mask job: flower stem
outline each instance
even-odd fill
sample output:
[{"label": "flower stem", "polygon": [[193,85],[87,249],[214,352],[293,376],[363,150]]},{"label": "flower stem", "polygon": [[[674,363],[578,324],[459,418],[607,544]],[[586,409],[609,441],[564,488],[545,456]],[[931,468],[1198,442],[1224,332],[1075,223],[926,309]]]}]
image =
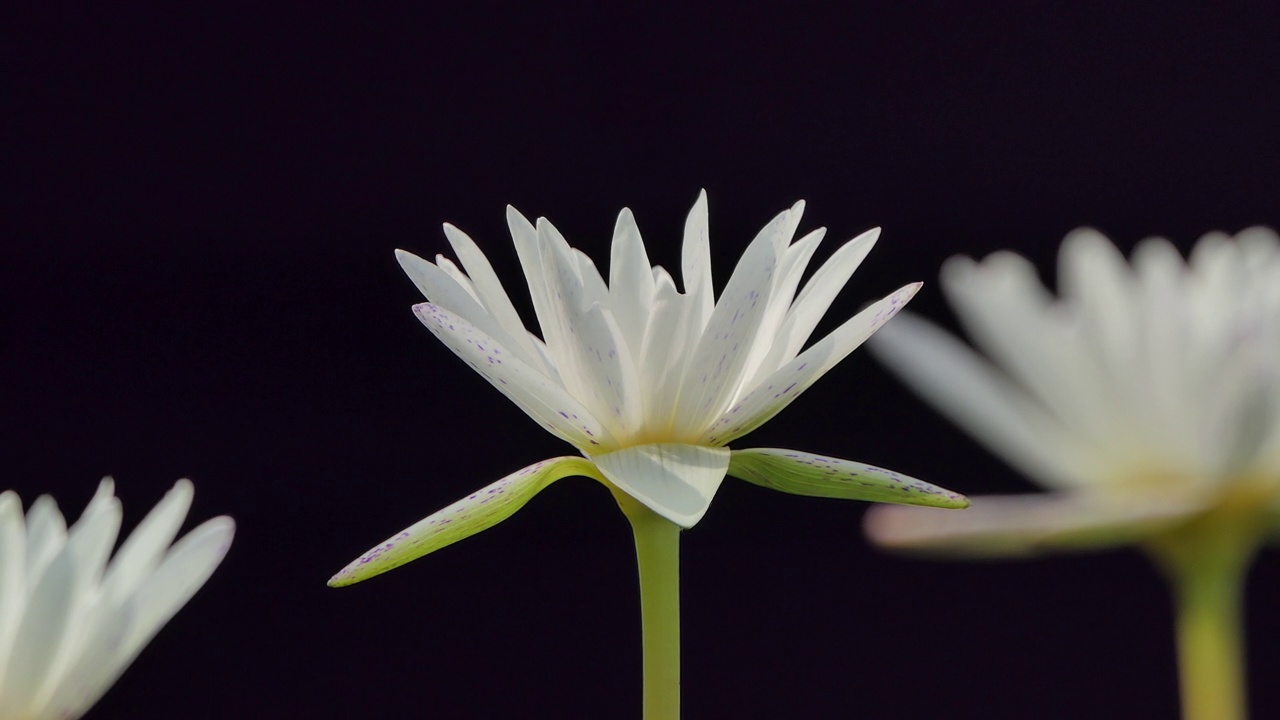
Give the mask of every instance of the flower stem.
[{"label": "flower stem", "polygon": [[1243,588],[1248,569],[1257,546],[1257,539],[1251,535],[1231,532],[1219,526],[1216,532],[1195,532],[1167,538],[1153,546],[1154,555],[1169,577],[1174,595],[1176,636],[1183,720],[1245,720],[1247,716],[1247,692],[1242,634]]},{"label": "flower stem", "polygon": [[677,720],[680,716],[680,616],[679,593],[679,539],[680,527],[657,514],[625,493],[617,490],[615,497],[632,525],[638,562],[643,644],[643,720]]}]

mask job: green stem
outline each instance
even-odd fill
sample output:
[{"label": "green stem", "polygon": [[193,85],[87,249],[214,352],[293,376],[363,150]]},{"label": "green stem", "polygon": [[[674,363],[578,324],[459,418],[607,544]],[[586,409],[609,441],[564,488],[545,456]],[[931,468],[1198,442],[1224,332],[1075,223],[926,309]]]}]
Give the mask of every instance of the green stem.
[{"label": "green stem", "polygon": [[1245,720],[1247,716],[1247,693],[1242,635],[1243,586],[1256,546],[1256,539],[1218,527],[1216,532],[1197,532],[1166,538],[1152,549],[1171,581],[1175,604],[1177,649],[1184,720]]},{"label": "green stem", "polygon": [[657,514],[625,493],[616,490],[615,497],[631,524],[635,541],[639,573],[643,647],[643,720],[677,720],[680,716],[680,616],[679,593],[679,539],[680,527]]}]

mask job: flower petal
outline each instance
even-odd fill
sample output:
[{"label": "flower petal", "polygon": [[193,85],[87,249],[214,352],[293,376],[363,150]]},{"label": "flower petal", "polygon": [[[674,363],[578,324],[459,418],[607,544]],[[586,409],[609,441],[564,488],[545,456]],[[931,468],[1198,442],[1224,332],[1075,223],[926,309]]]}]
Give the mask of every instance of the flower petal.
[{"label": "flower petal", "polygon": [[762,229],[744,253],[737,266],[686,364],[675,416],[675,437],[693,437],[721,412],[741,384],[748,353],[759,332],[761,320],[767,308],[784,247],[791,237],[789,230],[794,230],[793,209],[781,213]]},{"label": "flower petal", "polygon": [[5,650],[10,647],[10,640],[15,632],[25,605],[28,589],[25,574],[26,536],[21,501],[14,491],[0,492],[0,677],[4,677],[4,668],[9,659],[5,655]]},{"label": "flower petal", "polygon": [[609,453],[590,458],[609,481],[663,517],[685,528],[694,526],[705,513],[729,466],[731,453],[727,448],[668,443],[633,446]]},{"label": "flower petal", "polygon": [[590,461],[580,457],[559,457],[536,463],[511,474],[423,519],[370,550],[333,576],[328,583],[330,587],[342,587],[362,581],[397,567],[491,527],[511,516],[539,492],[556,480],[573,475],[584,475],[599,480],[604,480]]},{"label": "flower petal", "polygon": [[647,320],[654,299],[655,283],[645,247],[631,211],[624,208],[619,214],[614,228],[609,267],[609,306],[628,345],[633,357],[639,357]]},{"label": "flower petal", "polygon": [[456,354],[463,359],[509,399],[558,437],[584,450],[599,448],[604,444],[613,442],[612,435],[591,413],[561,387],[515,356],[469,322],[454,314],[430,303],[414,306],[414,311],[425,326]]},{"label": "flower petal", "polygon": [[217,516],[206,521],[189,532],[169,548],[163,560],[131,596],[131,617],[130,632],[116,651],[116,673],[99,686],[99,691],[104,691],[155,635],[190,599],[206,582],[224,558],[231,545],[235,529],[235,522],[229,516]]},{"label": "flower petal", "polygon": [[31,717],[30,711],[43,694],[50,679],[50,671],[60,656],[62,647],[68,639],[74,609],[77,599],[75,553],[59,552],[50,562],[34,585],[16,632],[3,678],[0,678],[0,717],[9,718]]},{"label": "flower petal", "polygon": [[[607,302],[607,292],[593,265],[583,265],[578,254],[560,239],[547,236],[553,229],[549,223],[540,223],[543,268],[547,271],[547,286],[556,330],[545,328],[560,377],[568,393],[581,402],[618,437],[628,436],[640,426],[642,406],[635,368],[629,349],[611,315],[600,303]],[[600,284],[597,291],[589,289],[596,283]]]},{"label": "flower petal", "polygon": [[776,368],[796,357],[836,297],[874,246],[880,235],[880,228],[874,228],[851,239],[834,252],[805,285],[795,300],[779,331],[775,346],[777,355],[767,359],[763,366]]},{"label": "flower petal", "polygon": [[724,445],[760,426],[782,410],[823,375],[842,360],[899,311],[921,287],[920,283],[914,283],[898,290],[868,307],[783,367],[761,380],[736,403],[702,433],[701,439],[709,444]]},{"label": "flower petal", "polygon": [[1080,448],[1077,440],[1037,403],[976,353],[937,326],[910,313],[903,313],[871,341],[870,350],[888,370],[901,378],[925,400],[1011,465],[1033,479],[1055,487],[1078,487],[1094,481],[1104,469],[1100,464],[1085,461],[1095,456]]},{"label": "flower petal", "polygon": [[458,280],[443,269],[409,252],[397,249],[396,256],[402,268],[422,294],[433,304],[465,319],[525,362],[542,371],[542,360],[532,349],[532,343],[521,327],[520,334],[513,336],[479,302],[471,289],[463,286]]},{"label": "flower petal", "polygon": [[969,500],[963,495],[893,471],[857,462],[792,450],[768,448],[733,450],[728,474],[761,486],[797,495],[956,509],[969,507]]},{"label": "flower petal", "polygon": [[705,326],[712,314],[715,305],[709,242],[709,230],[707,196],[705,190],[701,190],[695,203],[686,219],[683,238],[681,268],[684,294],[689,297],[695,327],[700,328]]},{"label": "flower petal", "polygon": [[107,602],[117,602],[122,598],[134,592],[140,582],[154,570],[175,538],[190,508],[194,493],[193,485],[189,480],[181,479],[174,485],[137,526],[123,543],[111,562],[102,583],[102,595]]},{"label": "flower petal", "polygon": [[1203,508],[1204,502],[1181,498],[1144,496],[1128,502],[1081,494],[1056,493],[1001,496],[983,496],[972,498],[972,506],[963,512],[953,513],[931,509],[884,506],[872,508],[865,517],[864,527],[869,538],[879,545],[898,550],[965,557],[997,557],[1028,556],[1061,550],[1105,548],[1133,543],[1181,521],[1189,514]]}]

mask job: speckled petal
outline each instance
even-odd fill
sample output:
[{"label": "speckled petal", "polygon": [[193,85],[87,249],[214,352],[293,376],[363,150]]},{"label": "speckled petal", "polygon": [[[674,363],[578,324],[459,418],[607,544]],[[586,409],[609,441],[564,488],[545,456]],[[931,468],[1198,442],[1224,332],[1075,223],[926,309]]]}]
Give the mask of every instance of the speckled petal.
[{"label": "speckled petal", "polygon": [[969,501],[965,496],[891,470],[852,461],[786,449],[759,448],[732,451],[728,474],[761,486],[797,495],[956,509],[968,507]]},{"label": "speckled petal", "polygon": [[414,306],[415,312],[424,325],[447,346],[514,403],[554,434],[577,447],[588,450],[613,441],[611,434],[591,413],[561,387],[529,365],[508,353],[506,349],[466,320],[430,303]]},{"label": "speckled petal", "polygon": [[793,209],[778,215],[762,229],[743,254],[686,364],[675,416],[675,437],[691,437],[718,415],[741,384],[748,353],[758,334],[761,320],[768,306],[784,248],[794,228]]},{"label": "speckled petal", "polygon": [[726,448],[667,443],[634,446],[592,457],[594,463],[608,480],[655,512],[682,527],[692,527],[703,517],[729,467],[730,451]]},{"label": "speckled petal", "polygon": [[704,327],[711,316],[715,305],[709,242],[708,206],[706,192],[701,190],[688,216],[684,228],[681,269],[684,293],[689,299],[689,308],[693,325],[698,328]]},{"label": "speckled petal", "polygon": [[347,586],[390,570],[491,527],[512,515],[553,481],[572,475],[581,475],[604,480],[590,461],[580,457],[560,457],[542,461],[511,474],[423,519],[370,550],[333,576],[328,583],[331,587]]},{"label": "speckled petal", "polygon": [[920,288],[920,282],[903,287],[860,312],[789,363],[760,381],[701,435],[702,441],[715,445],[724,445],[758,427],[773,417],[856,348],[900,310]]},{"label": "speckled petal", "polygon": [[896,550],[962,557],[1005,557],[1028,556],[1057,551],[1110,547],[1131,544],[1182,521],[1187,515],[1203,508],[1203,501],[1169,496],[1160,497],[1147,494],[1128,502],[1082,494],[1055,494],[974,497],[970,508],[961,512],[944,512],[936,509],[881,506],[872,508],[865,517],[865,529],[870,539],[882,546]]}]

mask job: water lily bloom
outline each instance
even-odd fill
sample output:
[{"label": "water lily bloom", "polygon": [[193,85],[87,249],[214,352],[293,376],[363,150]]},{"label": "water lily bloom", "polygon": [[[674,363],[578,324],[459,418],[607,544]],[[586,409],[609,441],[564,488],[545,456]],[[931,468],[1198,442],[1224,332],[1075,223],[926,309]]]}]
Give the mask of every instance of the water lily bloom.
[{"label": "water lily bloom", "polygon": [[528,332],[485,256],[466,234],[449,224],[443,230],[463,267],[440,255],[434,264],[404,251],[396,253],[404,270],[429,301],[413,308],[419,319],[443,343],[545,429],[574,446],[582,454],[544,460],[513,473],[434,514],[377,546],[333,577],[331,586],[347,585],[388,570],[504,520],[552,481],[572,474],[593,477],[684,529],[699,522],[726,474],[795,494],[963,508],[967,500],[956,494],[872,465],[782,449],[731,449],[727,446],[776,415],[889,319],[918,291],[919,283],[908,285],[875,303],[805,350],[814,327],[878,238],[874,229],[842,245],[800,290],[800,279],[824,232],[821,228],[792,243],[804,207],[802,202],[774,217],[749,245],[717,302],[713,296],[705,193],[700,195],[686,221],[681,262],[683,292],[665,269],[651,265],[631,212],[623,209],[615,224],[607,282],[586,254],[574,249],[545,218],[534,224],[510,207],[506,216],[542,334]]},{"label": "water lily bloom", "polygon": [[38,497],[24,517],[20,500],[12,490],[0,494],[0,718],[19,720],[69,720],[80,717],[102,696],[156,633],[207,580],[228,550],[235,526],[229,517],[212,518],[172,544],[192,502],[193,488],[189,481],[181,479],[131,534],[108,564],[121,522],[122,510],[111,479],[105,479],[78,521],[69,529],[51,496]]},{"label": "water lily bloom", "polygon": [[930,403],[1015,468],[1051,491],[1045,494],[975,498],[972,509],[956,515],[880,507],[866,516],[868,535],[888,547],[964,556],[1006,556],[1134,544],[1146,551],[1170,578],[1177,594],[1187,716],[1225,720],[1244,714],[1236,627],[1241,579],[1257,547],[1280,523],[1280,243],[1272,231],[1255,227],[1232,237],[1217,232],[1200,239],[1186,263],[1168,241],[1150,238],[1137,246],[1129,263],[1108,240],[1093,230],[1076,230],[1061,245],[1057,298],[1041,286],[1031,262],[1005,251],[978,262],[960,256],[946,262],[940,284],[964,327],[987,359],[921,318],[902,316],[872,343],[876,354]]}]

